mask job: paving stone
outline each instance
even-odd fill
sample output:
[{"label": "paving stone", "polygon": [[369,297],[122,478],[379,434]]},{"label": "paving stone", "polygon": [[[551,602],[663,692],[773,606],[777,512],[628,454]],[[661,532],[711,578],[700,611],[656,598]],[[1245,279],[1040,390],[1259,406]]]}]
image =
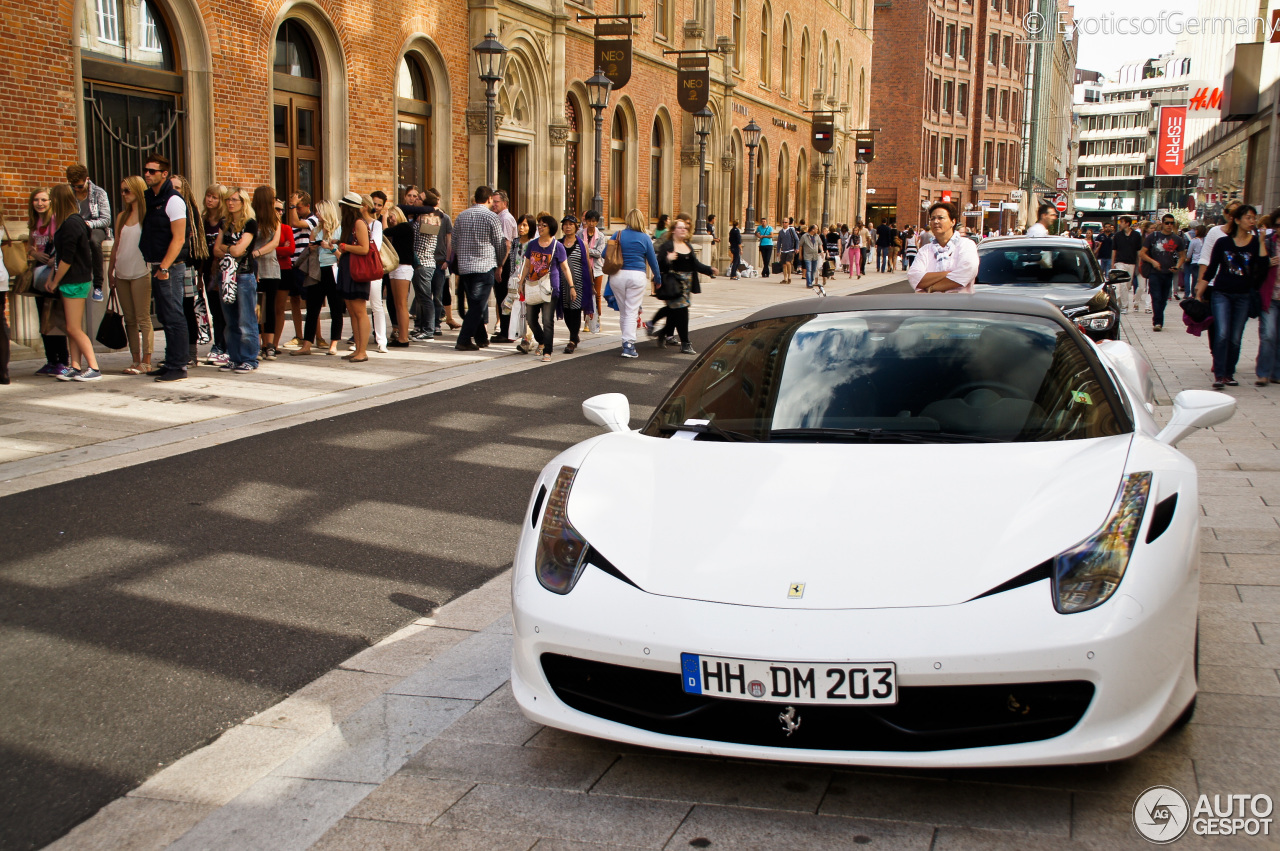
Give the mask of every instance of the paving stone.
[{"label": "paving stone", "polygon": [[468,782],[440,780],[400,772],[391,777],[376,790],[358,804],[348,813],[349,817],[427,825],[431,823],[469,791],[475,784]]},{"label": "paving stone", "polygon": [[421,851],[426,848],[435,851],[528,851],[537,841],[536,837],[475,831],[461,831],[421,825],[378,821],[348,817],[338,822],[312,847],[310,851],[350,851],[355,848],[364,851]]},{"label": "paving stone", "polygon": [[521,787],[479,785],[437,820],[436,825],[456,829],[481,830],[556,838],[607,845],[611,843],[658,848],[672,836],[690,810],[690,805],[661,801],[590,795],[579,792]]},{"label": "paving stone", "polygon": [[354,656],[342,663],[343,669],[390,675],[397,678],[403,678],[417,671],[426,662],[469,637],[472,633],[468,631],[412,624]]},{"label": "paving stone", "polygon": [[616,759],[615,755],[585,751],[558,751],[484,742],[437,739],[426,746],[404,765],[404,772],[436,778],[495,784],[586,791],[599,779]]},{"label": "paving stone", "polygon": [[483,710],[478,706],[442,733],[438,740],[484,742],[497,744],[522,745],[542,729],[541,725],[528,720],[522,713],[493,710]]},{"label": "paving stone", "polygon": [[550,727],[546,727],[525,743],[525,747],[554,749],[585,750],[614,754],[633,753],[642,753],[659,754],[667,752],[589,736],[582,735]]},{"label": "paving stone", "polygon": [[[1245,794],[1262,793],[1269,794],[1275,800],[1280,793],[1280,763],[1243,763],[1211,757],[1195,759],[1196,769],[1199,780],[1199,794]],[[1272,825],[1272,834],[1276,834],[1276,824]]]},{"label": "paving stone", "polygon": [[1253,625],[1262,643],[1269,645],[1276,645],[1280,644],[1280,622],[1275,622],[1267,621],[1265,622],[1255,622]]},{"label": "paving stone", "polygon": [[219,809],[170,846],[170,851],[303,851],[314,843],[353,806],[375,789],[376,785],[268,776],[227,805]]},{"label": "paving stone", "polygon": [[1215,583],[1263,586],[1280,586],[1280,566],[1267,568],[1223,567],[1201,567],[1201,583],[1211,584]]},{"label": "paving stone", "polygon": [[670,851],[704,847],[737,851],[843,851],[861,847],[909,851],[925,851],[930,848],[934,831],[931,826],[788,812],[700,805],[695,807],[676,833],[664,847]]},{"label": "paving stone", "polygon": [[1228,695],[1201,692],[1197,699],[1197,708],[1191,723],[1280,730],[1280,699],[1243,695]]},{"label": "paving stone", "polygon": [[201,805],[147,798],[125,797],[113,801],[88,820],[82,823],[65,836],[47,847],[47,851],[116,851],[123,848],[132,851],[147,851],[164,849],[217,808],[211,805]]},{"label": "paving stone", "polygon": [[1229,694],[1280,697],[1280,680],[1275,669],[1267,668],[1206,665],[1202,661],[1199,673],[1199,687],[1202,692]]},{"label": "paving stone", "polygon": [[511,591],[511,571],[507,569],[492,578],[479,588],[447,604],[434,613],[429,622],[437,626],[478,631],[485,629],[502,616],[510,613]]},{"label": "paving stone", "polygon": [[1227,566],[1232,569],[1273,569],[1280,568],[1280,556],[1272,555],[1230,554],[1224,556]]},{"label": "paving stone", "polygon": [[1071,794],[1057,789],[1003,786],[919,777],[912,778],[865,774],[841,773],[834,776],[820,810],[822,814],[912,822],[1070,835]]},{"label": "paving stone", "polygon": [[592,793],[644,798],[657,798],[677,801],[811,812],[816,811],[831,778],[831,770],[785,764],[698,758],[664,757],[645,755],[627,755],[618,760],[591,789]]},{"label": "paving stone", "polygon": [[477,705],[474,712],[483,712],[492,711],[512,713],[521,713],[520,707],[514,696],[511,685],[509,680]]},{"label": "paving stone", "polygon": [[469,710],[474,705],[467,701],[385,694],[371,701],[345,721],[332,728],[272,772],[280,776],[372,783],[379,783],[393,774],[419,749]]},{"label": "paving stone", "polygon": [[1280,764],[1280,738],[1255,729],[1231,726],[1221,726],[1196,723],[1168,735],[1153,747],[1159,751],[1181,754],[1197,761],[1207,759],[1218,761],[1233,761],[1245,764]]},{"label": "paving stone", "polygon": [[499,633],[476,633],[464,641],[448,649],[394,687],[392,691],[397,694],[461,699],[479,701],[488,696],[510,678],[512,636]]},{"label": "paving stone", "polygon": [[1204,582],[1203,577],[1200,589],[1200,597],[1202,602],[1231,602],[1236,603],[1241,602],[1241,597],[1234,584],[1227,585]]},{"label": "paving stone", "polygon": [[1119,806],[1125,807],[1124,800],[1131,801],[1152,785],[1163,783],[1191,790],[1197,788],[1193,761],[1182,754],[1163,753],[1155,749],[1148,749],[1128,759],[1110,762],[1076,765],[956,770],[950,774],[956,779],[970,782],[1002,784],[1105,794],[1120,802]]},{"label": "paving stone", "polygon": [[1208,616],[1202,614],[1199,621],[1200,638],[1202,642],[1217,642],[1260,643],[1259,635],[1252,622],[1233,618]]},{"label": "paving stone", "polygon": [[1202,665],[1223,665],[1230,666],[1280,669],[1280,646],[1269,645],[1204,641],[1202,636],[1200,647],[1200,661]]},{"label": "paving stone", "polygon": [[1253,604],[1269,606],[1273,607],[1277,614],[1280,615],[1280,587],[1265,585],[1242,585],[1238,587],[1241,601],[1247,604]]},{"label": "paving stone", "polygon": [[227,803],[294,754],[310,740],[312,736],[290,730],[251,725],[240,725],[229,730],[211,744],[190,754],[153,776],[128,795],[135,797],[154,798],[217,806]]},{"label": "paving stone", "polygon": [[274,706],[246,720],[245,724],[284,729],[311,735],[318,735],[334,725],[341,722],[398,681],[397,677],[338,669],[329,672]]},{"label": "paving stone", "polygon": [[628,846],[612,844],[607,845],[594,843],[587,843],[545,837],[540,839],[532,851],[646,851],[639,846]]},{"label": "paving stone", "polygon": [[1130,827],[1131,835],[1119,834],[1108,841],[1084,840],[1074,839],[1070,841],[1036,835],[988,830],[948,827],[940,827],[930,851],[1062,851],[1066,849],[1084,851],[1137,851],[1154,847],[1144,840]]},{"label": "paving stone", "polygon": [[[1104,849],[1153,848],[1152,844],[1141,837],[1133,823],[1133,799],[1123,812],[1112,809],[1111,801],[1099,800],[1101,796],[1076,794],[1071,847],[1079,843],[1082,847]],[[1180,847],[1249,851],[1277,847],[1264,840],[1260,842],[1243,837],[1220,837],[1196,836],[1189,831],[1170,847]],[[1179,788],[1194,810],[1195,795]]]}]

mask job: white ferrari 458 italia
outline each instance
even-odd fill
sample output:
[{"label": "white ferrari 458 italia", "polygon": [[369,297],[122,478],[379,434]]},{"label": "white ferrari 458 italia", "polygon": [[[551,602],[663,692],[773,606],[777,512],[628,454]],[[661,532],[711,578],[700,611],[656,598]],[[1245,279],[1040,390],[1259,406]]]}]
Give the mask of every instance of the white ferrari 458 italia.
[{"label": "white ferrari 458 italia", "polygon": [[677,751],[808,762],[893,766],[990,766],[1076,763],[1127,758],[1191,716],[1196,698],[1199,508],[1195,464],[1173,447],[1187,434],[1230,418],[1235,401],[1223,394],[1194,390],[1179,393],[1168,425],[1158,428],[1147,360],[1124,342],[1092,343],[1055,306],[1035,300],[986,295],[901,295],[806,300],[764,310],[724,335],[691,365],[640,431],[631,431],[627,398],[612,393],[585,401],[585,416],[609,431],[564,451],[542,471],[533,489],[513,567],[514,695],[530,719],[575,733]]}]

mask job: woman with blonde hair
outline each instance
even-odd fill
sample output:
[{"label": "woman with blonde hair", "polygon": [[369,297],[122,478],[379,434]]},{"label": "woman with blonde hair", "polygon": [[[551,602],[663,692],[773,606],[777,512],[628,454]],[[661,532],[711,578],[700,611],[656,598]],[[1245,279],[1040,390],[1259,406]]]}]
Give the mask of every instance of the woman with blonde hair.
[{"label": "woman with blonde hair", "polygon": [[[338,258],[337,289],[343,299],[353,327],[355,350],[343,358],[352,363],[368,362],[367,345],[370,333],[370,320],[367,312],[371,283],[353,280],[350,271],[351,256],[366,256],[375,244],[372,227],[375,221],[372,197],[348,191],[340,200],[339,205],[342,217],[341,238],[337,248]],[[380,280],[372,283],[380,286]]]},{"label": "woman with blonde hair", "polygon": [[[49,192],[44,189],[37,189],[30,192],[28,204],[28,238],[27,251],[33,277],[33,291],[41,294],[37,299],[37,312],[43,315],[47,298],[56,303],[49,308],[60,310],[56,297],[49,295],[44,285],[54,272],[53,241],[57,226],[52,214]],[[47,334],[42,326],[41,336],[47,363],[34,374],[56,377],[69,362],[69,356],[66,337],[61,334]]]},{"label": "woman with blonde hair", "polygon": [[[214,254],[219,260],[219,280],[224,283],[223,309],[225,318],[228,362],[219,368],[234,374],[250,373],[258,368],[259,334],[256,316],[257,288],[256,272],[257,268],[252,245],[257,233],[257,224],[249,192],[238,187],[230,187],[225,204],[226,214],[214,246]],[[230,298],[229,288],[224,285],[228,281],[234,281],[234,297]]]},{"label": "woman with blonde hair", "polygon": [[290,353],[295,356],[312,355],[312,344],[326,345],[322,336],[318,337],[320,315],[327,299],[330,311],[330,338],[328,354],[337,355],[337,342],[341,339],[343,322],[343,303],[337,292],[336,283],[337,245],[341,232],[337,207],[328,200],[317,202],[314,216],[316,223],[311,232],[308,250],[317,252],[320,275],[318,281],[305,285],[306,315],[303,340],[299,350]]},{"label": "woman with blonde hair", "polygon": [[226,352],[225,329],[226,325],[217,273],[218,264],[213,256],[213,250],[225,211],[225,202],[228,192],[225,186],[215,183],[207,187],[203,197],[203,207],[200,218],[207,251],[205,260],[200,264],[200,277],[211,319],[213,343],[205,362],[210,365],[220,366],[229,362]]},{"label": "woman with blonde hair", "polygon": [[[86,300],[92,285],[92,258],[89,229],[79,212],[79,203],[72,188],[66,184],[58,184],[50,191],[51,211],[57,226],[53,243],[58,265],[47,291],[60,297],[66,320],[66,328],[70,358],[69,363],[56,377],[64,381],[92,381],[102,379],[91,341],[83,329]],[[84,370],[79,369],[82,358],[86,365]]]},{"label": "woman with blonde hair", "polygon": [[[399,258],[400,264],[389,273],[390,294],[393,302],[395,314],[395,339],[388,342],[388,346],[401,348],[409,346],[408,327],[408,296],[415,268],[410,262],[414,257],[415,232],[413,223],[408,221],[400,206],[391,206],[387,219],[387,226],[383,234],[383,241],[389,241]],[[438,225],[438,217],[430,214],[428,220]],[[383,351],[384,347],[380,342],[378,351]],[[375,310],[375,322],[378,315]],[[375,326],[375,335],[379,334]]]},{"label": "woman with blonde hair", "polygon": [[252,204],[258,227],[251,251],[257,264],[258,293],[262,298],[260,332],[261,345],[259,355],[261,359],[274,360],[279,354],[275,335],[276,301],[281,282],[281,271],[276,250],[281,240],[282,223],[276,207],[276,194],[270,186],[260,185],[253,191]]},{"label": "woman with blonde hair", "polygon": [[122,372],[127,375],[140,375],[150,371],[154,340],[154,332],[151,319],[151,281],[150,268],[142,256],[140,246],[142,220],[145,215],[145,183],[140,176],[127,176],[121,183],[121,207],[116,219],[114,232],[115,236],[107,273],[110,289],[119,299],[123,312],[132,364]]},{"label": "woman with blonde hair", "polygon": [[[619,306],[622,341],[621,357],[635,358],[639,356],[635,345],[637,322],[643,297],[651,279],[655,288],[660,287],[660,270],[653,243],[647,232],[647,220],[642,212],[634,208],[626,215],[626,227],[611,238],[621,244],[623,263],[621,270],[610,277],[609,286]],[[646,265],[650,271],[646,275]]]}]

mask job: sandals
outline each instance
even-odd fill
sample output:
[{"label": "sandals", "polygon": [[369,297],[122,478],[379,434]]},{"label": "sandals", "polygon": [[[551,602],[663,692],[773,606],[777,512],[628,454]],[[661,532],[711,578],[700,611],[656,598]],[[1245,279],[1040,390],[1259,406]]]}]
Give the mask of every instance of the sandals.
[{"label": "sandals", "polygon": [[572,354],[576,350],[577,344],[576,342],[570,341],[565,347],[563,351],[564,354]]},{"label": "sandals", "polygon": [[349,363],[361,363],[366,362],[370,359],[367,356],[362,358],[358,358],[352,357],[347,359]]},{"label": "sandals", "polygon": [[547,353],[542,355],[541,360],[542,363],[550,363],[552,359],[551,354]]},{"label": "sandals", "polygon": [[137,375],[144,374],[145,371],[149,371],[149,364],[144,371],[143,365],[139,364],[135,364],[123,370],[123,374],[128,375]]}]

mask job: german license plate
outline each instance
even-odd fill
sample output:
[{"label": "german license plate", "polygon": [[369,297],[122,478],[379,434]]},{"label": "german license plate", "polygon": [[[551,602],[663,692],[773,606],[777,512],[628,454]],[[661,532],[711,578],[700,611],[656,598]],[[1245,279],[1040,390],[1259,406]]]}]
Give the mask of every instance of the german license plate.
[{"label": "german license plate", "polygon": [[860,705],[889,705],[897,703],[896,665],[891,662],[814,663],[810,662],[782,662],[719,657],[681,653],[683,690],[687,693],[734,699],[797,704]]}]

